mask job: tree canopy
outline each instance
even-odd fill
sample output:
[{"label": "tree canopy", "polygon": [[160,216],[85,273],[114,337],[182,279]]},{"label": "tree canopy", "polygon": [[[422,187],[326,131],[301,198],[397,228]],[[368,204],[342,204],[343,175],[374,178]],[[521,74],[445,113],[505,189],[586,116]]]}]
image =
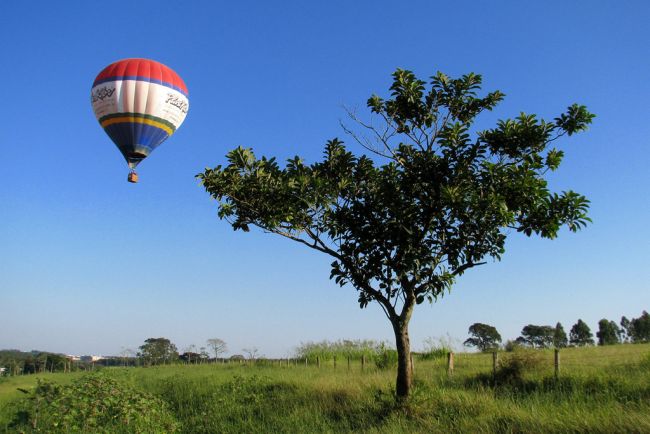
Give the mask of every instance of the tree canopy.
[{"label": "tree canopy", "polygon": [[227,154],[227,165],[207,169],[198,176],[207,192],[218,201],[218,216],[228,221],[235,230],[249,231],[252,226],[282,236],[329,256],[332,260],[330,277],[339,285],[351,284],[358,292],[358,303],[363,308],[374,301],[383,309],[394,330],[398,355],[397,395],[403,397],[409,394],[412,377],[408,326],[415,304],[436,300],[450,289],[457,277],[490,258],[498,260],[505,251],[505,241],[509,231],[555,239],[563,226],[574,232],[587,224],[588,199],[572,191],[554,192],[548,189],[546,174],[559,168],[564,152],[552,146],[559,138],[585,130],[594,116],[583,106],[575,104],[550,122],[522,112],[517,118],[498,121],[495,127],[472,133],[471,128],[480,112],[493,109],[505,96],[499,90],[479,96],[482,76],[471,73],[454,79],[438,71],[427,83],[406,70],[395,70],[388,99],[373,94],[366,102],[374,119],[366,122],[349,112],[356,126],[343,128],[369,155],[354,155],[339,138],[327,141],[322,161],[309,164],[296,155],[281,166],[275,158],[256,157],[251,149],[238,147]]},{"label": "tree canopy", "polygon": [[568,340],[567,335],[561,323],[558,321],[554,330],[553,340],[553,344],[555,348],[565,348],[568,344]]},{"label": "tree canopy", "polygon": [[467,346],[473,346],[477,348],[481,351],[486,351],[490,349],[494,349],[498,347],[502,340],[501,336],[495,327],[490,325],[479,323],[474,323],[469,328],[468,333],[472,336],[463,343]]},{"label": "tree canopy", "polygon": [[555,336],[556,328],[546,325],[541,326],[530,324],[522,328],[521,336],[517,340],[519,343],[530,346],[534,348],[547,348],[553,345]]},{"label": "tree canopy", "polygon": [[594,343],[593,335],[590,329],[586,323],[583,320],[579,319],[572,327],[570,331],[570,342],[572,345],[579,346],[593,345]]},{"label": "tree canopy", "polygon": [[216,360],[220,354],[226,353],[228,350],[227,345],[225,341],[219,338],[211,338],[206,341],[208,346],[214,353]]},{"label": "tree canopy", "polygon": [[138,355],[148,364],[159,364],[172,362],[177,360],[179,355],[176,347],[169,339],[160,337],[162,338],[148,338],[143,345],[139,347],[140,351]]},{"label": "tree canopy", "polygon": [[629,329],[631,341],[635,343],[650,342],[650,315],[647,311],[643,311],[639,318],[634,318],[629,321]]},{"label": "tree canopy", "polygon": [[610,345],[614,344],[619,343],[620,331],[619,327],[614,321],[610,321],[606,319],[601,319],[598,324],[599,329],[596,335],[598,339],[598,345]]}]

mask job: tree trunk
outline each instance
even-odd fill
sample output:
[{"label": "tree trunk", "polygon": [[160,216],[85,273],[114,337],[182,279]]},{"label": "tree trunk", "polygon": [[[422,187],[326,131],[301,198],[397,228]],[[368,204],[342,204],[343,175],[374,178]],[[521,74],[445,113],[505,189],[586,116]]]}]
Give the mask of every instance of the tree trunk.
[{"label": "tree trunk", "polygon": [[401,322],[393,324],[396,340],[396,345],[398,356],[398,368],[396,384],[396,395],[398,400],[404,400],[408,398],[411,390],[413,372],[411,360],[410,345],[408,330],[408,323]]}]

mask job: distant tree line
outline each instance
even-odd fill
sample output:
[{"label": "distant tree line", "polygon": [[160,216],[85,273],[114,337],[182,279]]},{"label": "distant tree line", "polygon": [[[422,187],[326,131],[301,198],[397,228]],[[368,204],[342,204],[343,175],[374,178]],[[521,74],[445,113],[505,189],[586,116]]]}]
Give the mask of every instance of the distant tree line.
[{"label": "distant tree line", "polygon": [[[145,366],[179,363],[192,364],[199,364],[213,362],[223,359],[223,355],[228,352],[228,346],[224,340],[217,338],[211,338],[206,341],[206,345],[199,348],[194,345],[189,345],[181,354],[175,345],[167,338],[161,337],[159,338],[149,338],[145,340],[144,344],[140,346],[137,355],[138,360]],[[230,358],[243,358],[243,356],[235,355]],[[253,356],[257,354],[257,349],[254,350]],[[211,357],[209,350],[211,350],[214,357]]]},{"label": "distant tree line", "polygon": [[[89,356],[79,358],[62,354],[40,351],[0,350],[0,375],[9,376],[42,373],[47,372],[69,372],[81,370],[90,370],[102,367],[113,366],[146,366],[176,363],[205,363],[216,360],[228,350],[225,342],[217,338],[208,339],[206,343],[207,347],[202,347],[197,350],[195,345],[190,345],[184,352],[179,354],[176,346],[167,338],[147,338],[137,352],[130,349],[123,350],[119,356],[112,356],[95,359]],[[209,346],[215,357],[211,359],[207,349]],[[237,354],[234,358],[244,358]],[[256,348],[253,355],[257,354]]]},{"label": "distant tree line", "polygon": [[[503,346],[507,351],[517,346],[523,346],[533,348],[561,348],[569,346],[580,346],[595,345],[596,341],[590,328],[581,318],[571,327],[568,337],[560,321],[554,326],[529,324],[523,327],[521,335],[514,340],[507,341]],[[614,321],[603,319],[599,321],[596,335],[597,345],[611,345],[621,343],[650,343],[650,315],[647,311],[643,311],[640,317],[629,319],[623,316],[618,324]],[[470,336],[463,345],[475,347],[481,351],[490,351],[498,348],[503,345],[501,336],[495,327],[487,324],[479,323],[474,323],[469,328],[468,332]]]},{"label": "distant tree line", "polygon": [[[183,353],[179,353],[176,345],[166,338],[147,338],[137,353],[131,350],[124,350],[119,357],[108,357],[97,361],[79,360],[72,360],[70,356],[42,351],[23,352],[18,350],[0,350],[0,375],[17,375],[50,372],[68,372],[80,370],[89,370],[99,366],[147,366],[178,363],[196,364],[220,361],[228,351],[226,342],[218,338],[207,339],[205,347],[197,349],[195,345],[190,345]],[[470,336],[463,345],[475,347],[481,351],[489,351],[502,347],[507,350],[520,346],[535,348],[561,348],[569,346],[578,346],[596,345],[610,345],[624,343],[650,343],[650,314],[644,310],[639,317],[630,319],[623,316],[619,323],[604,318],[599,321],[595,338],[590,328],[582,319],[578,319],[567,334],[559,321],[555,326],[529,324],[523,327],[520,336],[513,340],[502,343],[502,337],[494,326],[476,322],[470,326],[468,332]],[[305,343],[298,346],[296,353],[297,357],[327,360],[338,354],[355,359],[365,356],[369,359],[381,355],[385,355],[389,351],[385,343],[372,341],[353,341],[344,340],[336,342]],[[241,350],[246,354],[248,359],[254,360],[260,357],[256,346]],[[244,355],[236,354],[230,357],[231,360],[244,360]],[[209,355],[208,348],[212,351],[213,357]]]},{"label": "distant tree line", "polygon": [[4,368],[3,375],[14,375],[31,374],[47,372],[64,372],[86,368],[77,365],[73,365],[68,357],[62,354],[34,350],[29,352],[25,352],[17,350],[0,350],[0,368]]}]

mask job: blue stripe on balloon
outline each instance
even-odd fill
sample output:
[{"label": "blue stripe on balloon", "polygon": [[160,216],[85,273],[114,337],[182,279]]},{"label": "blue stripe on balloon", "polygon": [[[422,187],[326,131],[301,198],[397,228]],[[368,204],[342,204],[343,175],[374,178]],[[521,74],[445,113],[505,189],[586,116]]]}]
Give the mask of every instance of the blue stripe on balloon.
[{"label": "blue stripe on balloon", "polygon": [[188,93],[183,90],[177,86],[175,86],[170,83],[148,77],[138,76],[114,76],[95,81],[93,87],[106,82],[115,81],[124,81],[128,80],[141,81],[153,83],[162,85],[176,90],[188,98]]},{"label": "blue stripe on balloon", "polygon": [[104,129],[114,143],[115,143],[127,160],[129,154],[137,151],[141,152],[143,147],[149,153],[158,147],[164,141],[169,137],[169,134],[164,130],[157,127],[140,123],[122,122],[106,126]]}]

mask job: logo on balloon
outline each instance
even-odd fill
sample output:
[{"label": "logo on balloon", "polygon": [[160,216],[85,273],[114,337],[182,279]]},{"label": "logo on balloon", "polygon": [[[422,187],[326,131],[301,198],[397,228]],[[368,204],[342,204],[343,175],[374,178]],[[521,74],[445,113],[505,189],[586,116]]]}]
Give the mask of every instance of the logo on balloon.
[{"label": "logo on balloon", "polygon": [[94,103],[97,101],[102,101],[106,98],[108,98],[112,96],[115,91],[115,88],[109,88],[105,86],[103,87],[98,89],[91,93],[91,102]]},{"label": "logo on balloon", "polygon": [[171,93],[167,93],[167,98],[165,102],[178,108],[184,113],[187,113],[188,109],[188,103],[177,95]]}]

